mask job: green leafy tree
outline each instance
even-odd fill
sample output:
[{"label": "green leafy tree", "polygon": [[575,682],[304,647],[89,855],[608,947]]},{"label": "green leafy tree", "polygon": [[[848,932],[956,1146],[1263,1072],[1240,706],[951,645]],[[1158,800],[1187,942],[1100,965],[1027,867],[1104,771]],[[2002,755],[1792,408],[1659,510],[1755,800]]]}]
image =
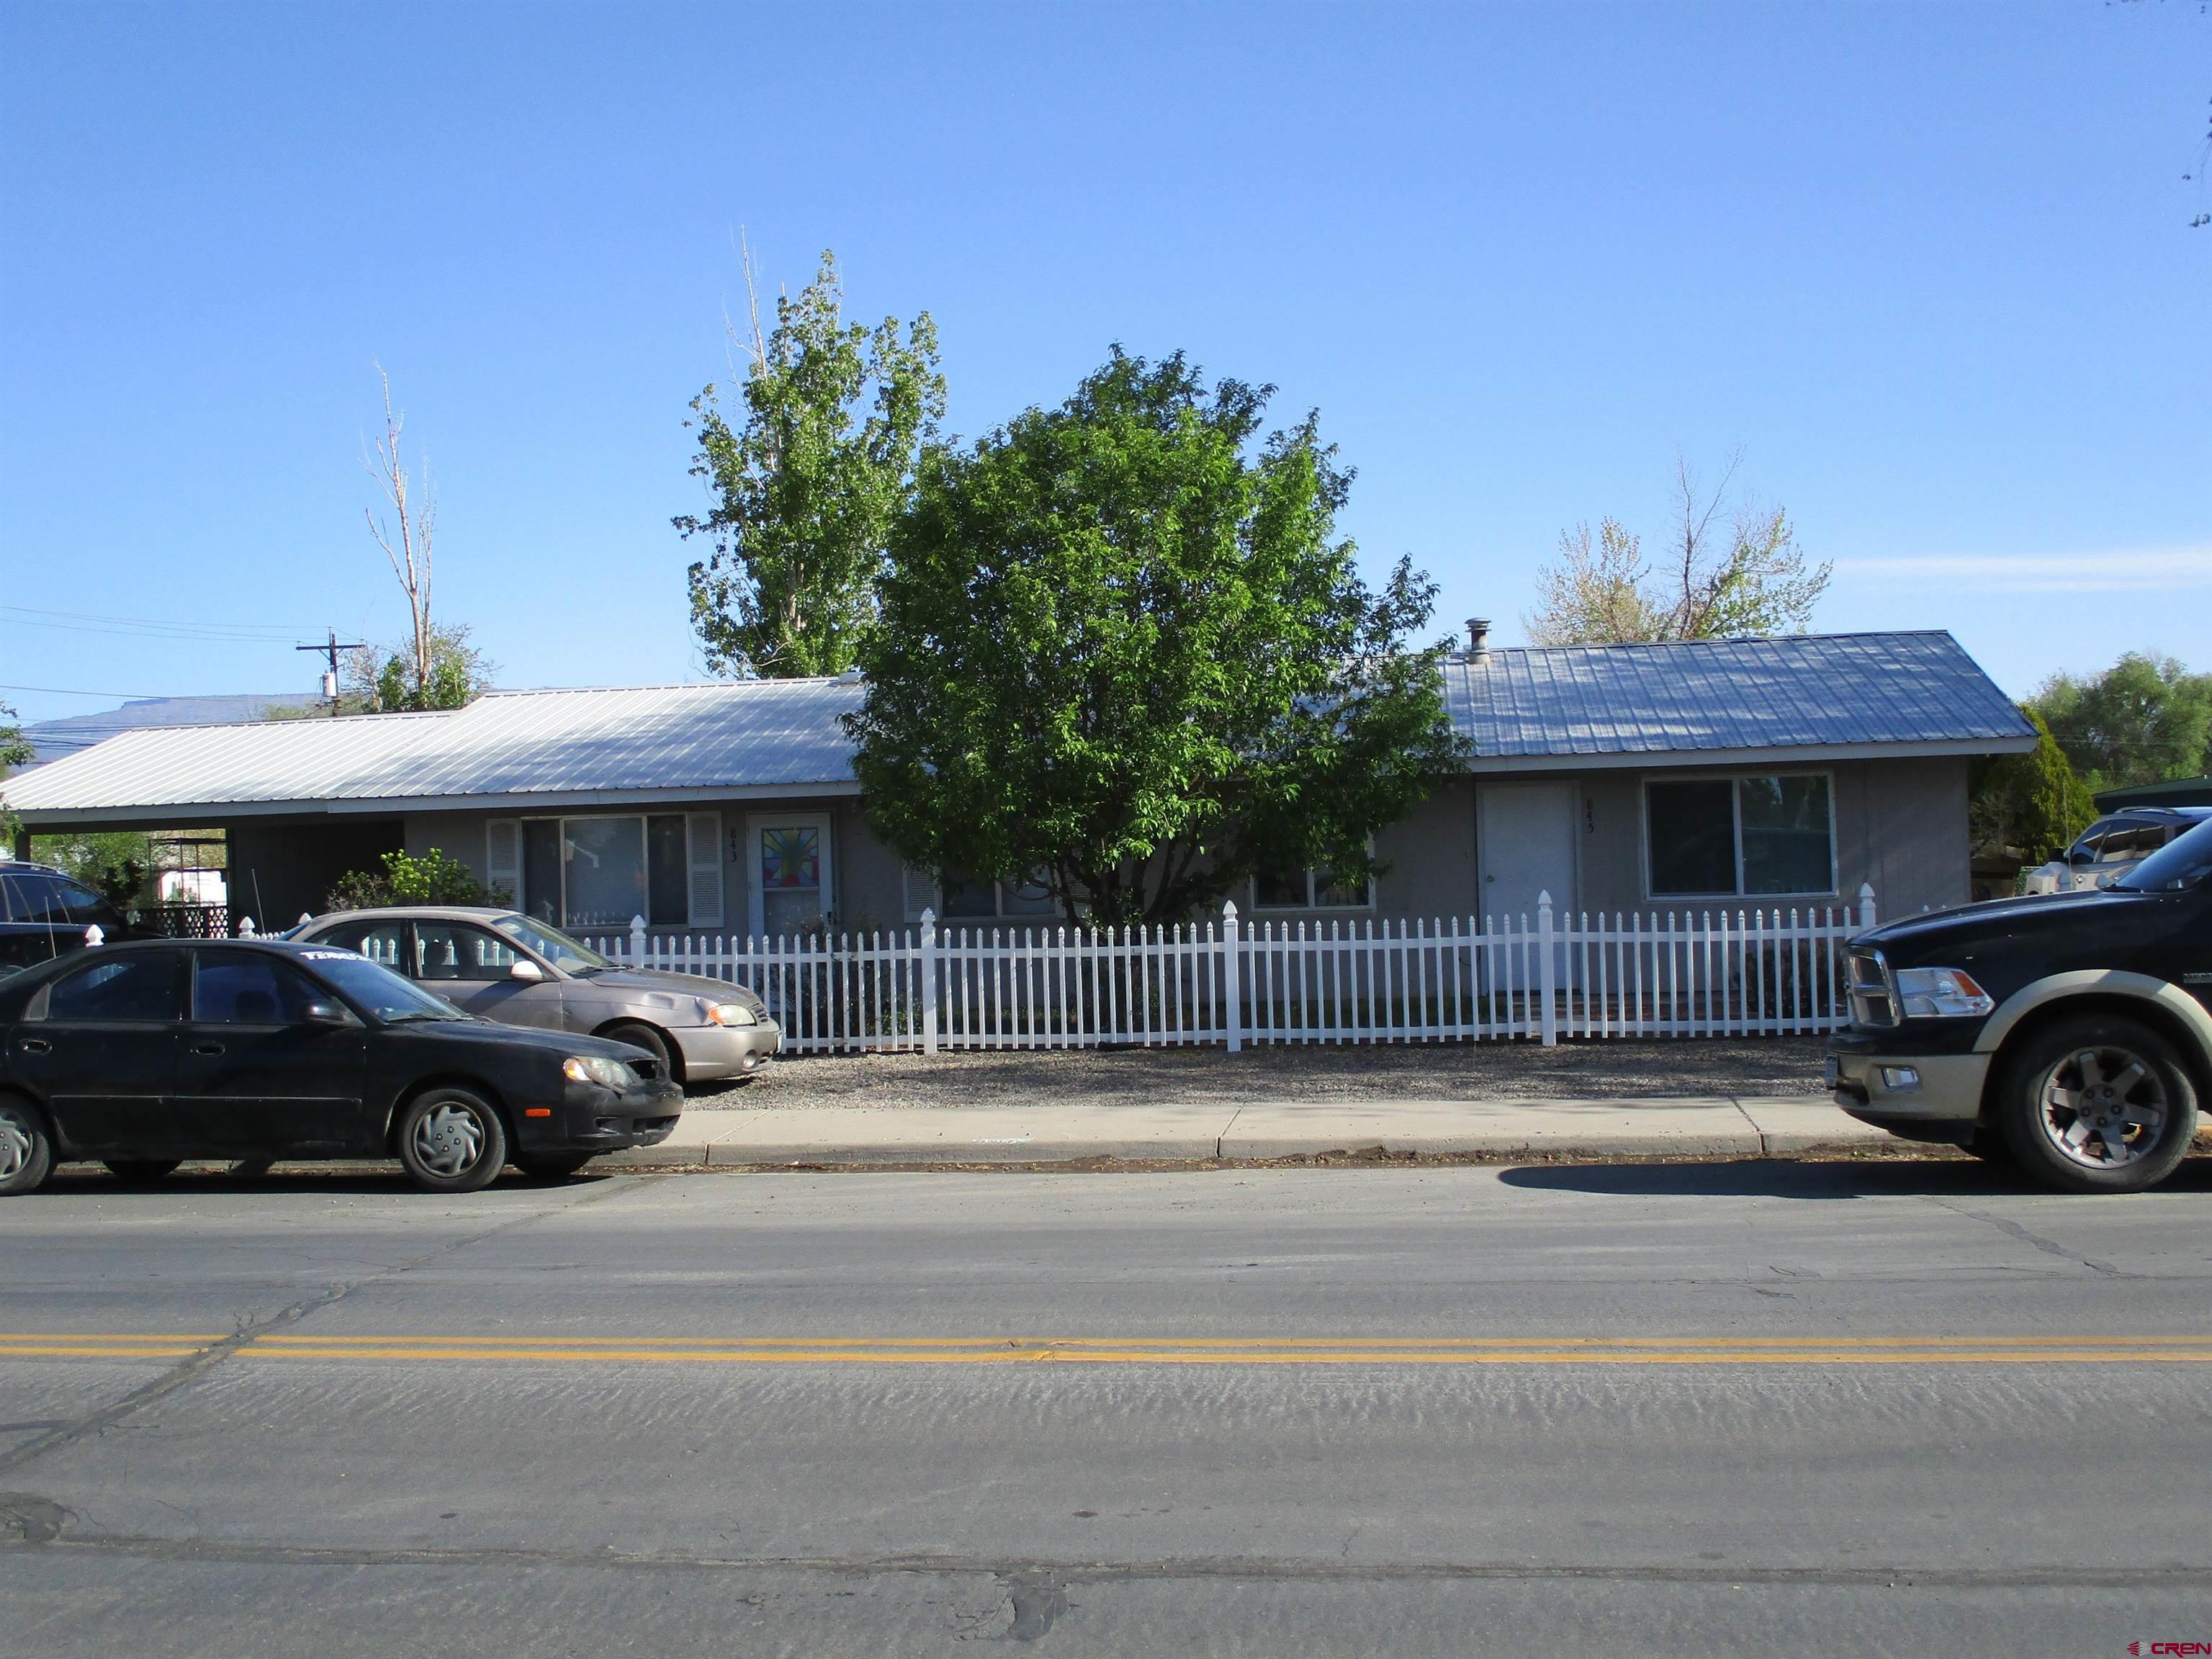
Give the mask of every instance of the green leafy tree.
[{"label": "green leafy tree", "polygon": [[733,426],[713,384],[691,403],[700,447],[690,471],[706,480],[714,505],[705,515],[680,515],[673,522],[684,537],[707,537],[713,550],[688,570],[693,621],[712,671],[726,675],[783,677],[837,674],[852,668],[874,612],[874,590],[889,531],[909,497],[916,453],[933,435],[945,406],[934,323],[924,311],[903,333],[892,318],[873,328],[842,321],[842,294],[833,253],[824,251],[817,278],[795,297],[779,298],[774,331],[762,336],[754,293],[750,368],[742,389],[743,412]]},{"label": "green leafy tree", "polygon": [[0,703],[0,776],[18,766],[27,764],[35,757],[35,750],[23,735],[18,724],[15,710],[9,705]]},{"label": "green leafy tree", "polygon": [[922,458],[915,504],[896,526],[881,589],[882,618],[862,647],[867,701],[848,721],[872,821],[911,864],[974,880],[1036,877],[1068,914],[1112,924],[1173,920],[1218,900],[1255,872],[1326,867],[1347,881],[1375,874],[1368,835],[1400,817],[1463,758],[1441,700],[1443,642],[1420,650],[1408,641],[1431,618],[1435,586],[1401,559],[1379,592],[1369,590],[1334,526],[1351,479],[1318,436],[1316,418],[1259,439],[1268,389],[1224,380],[1211,390],[1180,354],[1154,365],[1119,350],[1057,410],[1030,409],[964,453],[934,447]]},{"label": "green leafy tree", "polygon": [[2096,815],[2091,794],[2033,705],[2023,704],[2021,709],[2037,731],[2038,747],[2029,754],[1983,757],[1970,769],[1970,826],[1974,846],[2016,849],[2027,864],[2040,864],[2058,857]]},{"label": "green leafy tree", "polygon": [[344,661],[342,712],[388,712],[461,708],[488,687],[497,669],[473,644],[468,625],[433,624],[427,636],[428,675],[419,677],[411,642],[380,651],[368,647],[349,654]]},{"label": "green leafy tree", "polygon": [[2175,659],[2129,652],[2101,674],[2081,679],[2060,673],[2047,680],[2031,701],[2073,764],[2097,788],[2115,787],[2212,773],[2212,674],[2191,673]]},{"label": "green leafy tree", "polygon": [[1538,570],[1538,607],[1522,618],[1531,642],[1545,646],[1690,640],[1804,632],[1832,574],[1831,563],[1809,564],[1784,509],[1730,495],[1741,455],[1731,458],[1717,486],[1708,493],[1678,456],[1674,522],[1663,553],[1647,559],[1640,538],[1611,517],[1602,520],[1595,539],[1586,523],[1561,533],[1559,560]]},{"label": "green leafy tree", "polygon": [[503,889],[485,887],[465,864],[434,848],[420,857],[397,851],[382,855],[382,870],[350,872],[339,878],[325,901],[326,911],[417,904],[461,905],[511,904],[513,896]]}]

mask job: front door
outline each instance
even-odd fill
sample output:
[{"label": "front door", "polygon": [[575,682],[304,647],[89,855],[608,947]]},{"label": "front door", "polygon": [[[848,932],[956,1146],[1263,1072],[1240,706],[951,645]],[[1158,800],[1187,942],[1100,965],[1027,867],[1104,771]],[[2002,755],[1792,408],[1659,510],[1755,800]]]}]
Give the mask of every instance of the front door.
[{"label": "front door", "polygon": [[1483,784],[1478,792],[1478,848],[1482,874],[1480,909],[1499,927],[1519,926],[1523,916],[1531,928],[1536,925],[1539,896],[1549,893],[1556,926],[1563,926],[1577,902],[1577,785],[1571,782]]},{"label": "front door", "polygon": [[756,937],[793,936],[823,924],[833,901],[830,817],[828,814],[781,814],[755,817],[748,823],[748,878],[750,931]]},{"label": "front door", "polygon": [[54,981],[44,994],[45,1014],[18,1024],[9,1057],[10,1071],[46,1099],[61,1136],[72,1150],[89,1155],[141,1158],[181,1155],[185,1152],[166,1107],[176,1061],[186,961],[182,950],[132,951],[126,952],[88,951],[85,964]]},{"label": "front door", "polygon": [[216,1158],[374,1150],[377,1138],[366,1121],[363,1101],[367,1032],[358,1024],[307,1024],[301,1018],[308,1003],[331,1000],[288,963],[257,951],[211,949],[197,952],[191,1011],[180,1046],[172,1110],[197,1153]]}]

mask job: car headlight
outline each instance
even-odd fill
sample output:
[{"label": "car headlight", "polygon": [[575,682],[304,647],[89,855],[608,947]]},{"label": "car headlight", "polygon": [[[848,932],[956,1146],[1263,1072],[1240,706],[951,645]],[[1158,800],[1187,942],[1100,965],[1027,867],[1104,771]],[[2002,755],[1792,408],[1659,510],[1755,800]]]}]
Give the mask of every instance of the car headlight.
[{"label": "car headlight", "polygon": [[617,1060],[596,1056],[571,1056],[563,1060],[562,1068],[563,1075],[574,1082],[597,1084],[619,1092],[628,1090],[636,1082],[636,1076],[625,1063]]},{"label": "car headlight", "polygon": [[1987,1015],[1994,1007],[1994,1000],[1964,970],[1945,968],[1899,969],[1894,977],[1905,1018],[1954,1018]]},{"label": "car headlight", "polygon": [[750,1027],[758,1024],[757,1017],[749,1006],[735,1002],[710,1006],[707,1011],[707,1019],[710,1024],[732,1027]]}]

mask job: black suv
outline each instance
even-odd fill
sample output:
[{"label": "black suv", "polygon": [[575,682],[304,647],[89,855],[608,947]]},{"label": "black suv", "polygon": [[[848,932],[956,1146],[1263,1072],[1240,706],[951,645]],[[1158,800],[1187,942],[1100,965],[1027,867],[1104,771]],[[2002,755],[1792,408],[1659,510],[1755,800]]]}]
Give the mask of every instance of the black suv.
[{"label": "black suv", "polygon": [[1832,1039],[1829,1066],[1837,1103],[1855,1116],[1911,1139],[1954,1142],[1993,1158],[2012,1158],[2050,1185],[2085,1192],[2137,1191],[2166,1176],[2189,1152],[2201,1100],[2212,1091],[2212,821],[2185,832],[2104,889],[1990,902],[1892,923],[1852,939],[1846,957],[1852,1023]]},{"label": "black suv", "polygon": [[143,936],[99,893],[51,866],[13,860],[0,860],[0,979],[86,945],[88,927],[97,925],[108,943]]}]

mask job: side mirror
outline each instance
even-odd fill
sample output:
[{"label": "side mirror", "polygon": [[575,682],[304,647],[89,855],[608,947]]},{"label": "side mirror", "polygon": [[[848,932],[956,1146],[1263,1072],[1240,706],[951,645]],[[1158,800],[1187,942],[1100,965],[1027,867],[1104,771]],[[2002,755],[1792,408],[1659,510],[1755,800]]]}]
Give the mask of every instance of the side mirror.
[{"label": "side mirror", "polygon": [[2068,863],[2075,867],[2085,867],[2095,863],[2095,853],[2090,848],[2075,848],[2066,855]]},{"label": "side mirror", "polygon": [[325,1001],[316,1001],[307,1004],[300,1012],[299,1023],[310,1025],[330,1027],[343,1026],[349,1023],[345,1011],[337,1004]]},{"label": "side mirror", "polygon": [[546,977],[544,972],[536,962],[529,958],[518,956],[510,967],[507,976],[512,980],[526,982],[539,982]]}]

